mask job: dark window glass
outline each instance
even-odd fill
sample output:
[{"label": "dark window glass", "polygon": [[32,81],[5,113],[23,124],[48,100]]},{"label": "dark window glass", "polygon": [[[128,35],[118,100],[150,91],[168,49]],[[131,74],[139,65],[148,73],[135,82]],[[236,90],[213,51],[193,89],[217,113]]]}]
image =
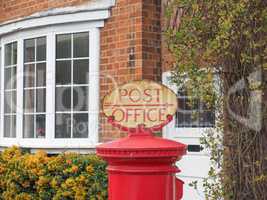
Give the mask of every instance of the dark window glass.
[{"label": "dark window glass", "polygon": [[80,113],[82,114],[73,114],[73,137],[76,138],[87,138],[88,136],[88,114]]},{"label": "dark window glass", "polygon": [[12,55],[12,43],[5,45],[5,66],[7,66],[11,65]]},{"label": "dark window glass", "polygon": [[56,114],[56,122],[55,133],[56,131],[55,137],[58,138],[71,138],[71,114]]},{"label": "dark window glass", "polygon": [[24,43],[24,63],[29,62],[34,62],[35,60],[35,39],[28,39],[30,40],[25,40]]},{"label": "dark window glass", "polygon": [[45,123],[46,117],[45,119],[45,115],[36,115],[36,134],[37,138],[44,138],[46,133]]},{"label": "dark window glass", "polygon": [[66,111],[71,110],[71,87],[57,87],[56,90],[56,111]]},{"label": "dark window glass", "polygon": [[16,65],[17,63],[17,42],[12,42],[14,43],[10,43],[6,45],[5,46],[5,57],[4,55],[5,60],[4,62],[5,64],[4,63],[5,66]]},{"label": "dark window glass", "polygon": [[12,65],[16,65],[17,63],[17,42],[13,43],[13,50],[12,61]]},{"label": "dark window glass", "polygon": [[35,85],[35,68],[34,64],[28,64],[30,65],[25,65],[24,68],[24,88],[34,87]]},{"label": "dark window glass", "polygon": [[45,112],[46,108],[46,89],[36,89],[36,112]]},{"label": "dark window glass", "polygon": [[214,109],[210,108],[211,109],[207,108],[206,104],[202,102],[198,99],[194,99],[192,100],[188,98],[190,97],[184,96],[181,95],[187,95],[185,91],[182,91],[177,94],[179,94],[178,101],[178,109],[176,115],[176,127],[214,127],[215,123],[215,114]]},{"label": "dark window glass", "polygon": [[37,59],[35,60],[40,61],[45,61],[46,59],[46,37],[41,37],[43,38],[37,38],[37,53],[36,51]]},{"label": "dark window glass", "polygon": [[12,92],[5,92],[4,95],[5,93],[4,104],[4,113],[11,113],[12,99]]},{"label": "dark window glass", "polygon": [[85,33],[79,33],[73,34],[73,56],[74,58],[81,57],[89,57],[89,33],[87,32]]},{"label": "dark window glass", "polygon": [[57,59],[62,58],[71,58],[71,34],[64,34],[60,35],[57,35],[56,40],[56,57]]},{"label": "dark window glass", "polygon": [[17,137],[16,136],[16,115],[11,115],[9,116],[5,116],[4,119],[4,137],[13,138]]},{"label": "dark window glass", "polygon": [[88,84],[88,80],[89,64],[89,60],[85,59],[87,60],[78,60],[74,61],[73,66],[73,80],[74,84]]},{"label": "dark window glass", "polygon": [[24,132],[24,138],[34,138],[34,115],[24,115],[24,126],[23,124],[24,129],[23,134]]},{"label": "dark window glass", "polygon": [[12,91],[12,107],[11,105],[12,109],[11,112],[14,113],[16,113],[17,105],[17,100],[16,91]]},{"label": "dark window glass", "polygon": [[34,96],[35,90],[33,89],[26,89],[28,90],[24,90],[24,111],[27,113],[33,113],[34,111],[34,98],[35,94]]},{"label": "dark window glass", "polygon": [[36,85],[37,87],[46,86],[46,63],[40,63],[42,64],[37,64],[36,67]]},{"label": "dark window glass", "polygon": [[12,79],[11,80],[12,74],[11,76],[12,70],[12,68],[5,68],[4,70],[5,74],[4,75],[5,85],[5,89],[11,89],[12,87],[11,81]]},{"label": "dark window glass", "polygon": [[12,115],[11,118],[11,126],[12,128],[11,137],[14,138],[16,137],[16,115]]},{"label": "dark window glass", "polygon": [[4,116],[4,137],[10,137],[11,129],[11,116]]},{"label": "dark window glass", "polygon": [[12,74],[11,85],[12,89],[16,89],[17,85],[17,68],[16,67],[12,67]]},{"label": "dark window glass", "polygon": [[86,86],[82,86],[84,87],[73,87],[73,110],[78,111],[87,111],[88,109],[88,87]]},{"label": "dark window glass", "polygon": [[56,66],[56,84],[61,85],[71,84],[71,61],[57,61]]}]

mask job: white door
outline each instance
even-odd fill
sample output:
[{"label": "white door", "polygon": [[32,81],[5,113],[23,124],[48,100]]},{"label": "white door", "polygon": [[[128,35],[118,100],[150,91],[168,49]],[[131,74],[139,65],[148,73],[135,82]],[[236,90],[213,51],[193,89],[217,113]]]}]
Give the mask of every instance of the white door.
[{"label": "white door", "polygon": [[[203,191],[202,182],[203,178],[207,177],[210,166],[210,161],[208,152],[202,147],[200,143],[200,139],[206,131],[205,130],[212,127],[214,124],[214,112],[205,110],[201,104],[201,103],[196,100],[196,105],[192,106],[188,106],[186,103],[187,98],[186,97],[185,92],[180,93],[175,85],[172,85],[169,80],[170,74],[168,71],[163,74],[163,83],[177,93],[177,97],[179,106],[176,117],[174,115],[174,120],[164,128],[163,132],[163,136],[166,138],[181,142],[188,145],[188,152],[177,164],[181,171],[177,176],[185,182],[184,189],[184,193],[183,200],[203,200],[205,199]],[[198,191],[188,185],[189,184],[194,181],[198,181]],[[193,109],[194,113],[199,112],[199,117],[191,116]]]}]

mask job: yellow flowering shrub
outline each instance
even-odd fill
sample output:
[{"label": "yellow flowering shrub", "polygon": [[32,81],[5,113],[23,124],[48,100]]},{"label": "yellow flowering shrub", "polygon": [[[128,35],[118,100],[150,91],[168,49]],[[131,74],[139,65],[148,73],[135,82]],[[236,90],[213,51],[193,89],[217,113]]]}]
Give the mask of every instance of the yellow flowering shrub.
[{"label": "yellow flowering shrub", "polygon": [[107,184],[106,163],[95,155],[81,155],[73,153],[67,153],[54,156],[49,156],[44,152],[38,152],[35,154],[26,153],[17,147],[11,147],[0,153],[0,200],[80,200],[107,200]]}]

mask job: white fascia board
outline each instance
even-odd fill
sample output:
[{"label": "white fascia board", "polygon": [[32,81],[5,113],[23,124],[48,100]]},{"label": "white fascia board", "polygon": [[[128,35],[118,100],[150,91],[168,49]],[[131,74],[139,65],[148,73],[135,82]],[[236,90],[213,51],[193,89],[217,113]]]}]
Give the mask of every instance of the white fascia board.
[{"label": "white fascia board", "polygon": [[18,19],[14,21],[10,21],[2,24],[0,24],[0,36],[11,33],[23,30],[28,29],[46,26],[69,23],[73,23],[89,21],[102,21],[110,17],[109,9],[115,5],[115,0],[93,0],[79,6],[67,7],[51,9],[49,10],[33,14],[24,18]]}]

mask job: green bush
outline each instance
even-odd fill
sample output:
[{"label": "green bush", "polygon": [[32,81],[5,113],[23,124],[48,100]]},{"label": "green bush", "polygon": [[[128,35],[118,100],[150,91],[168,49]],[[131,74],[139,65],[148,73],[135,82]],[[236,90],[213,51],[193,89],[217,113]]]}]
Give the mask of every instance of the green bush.
[{"label": "green bush", "polygon": [[79,200],[107,200],[107,184],[106,163],[95,155],[81,155],[74,153],[70,153],[60,154],[56,156],[49,156],[44,152],[37,152],[36,154],[24,153],[17,147],[11,147],[0,154],[0,200],[70,200],[74,199]]}]

